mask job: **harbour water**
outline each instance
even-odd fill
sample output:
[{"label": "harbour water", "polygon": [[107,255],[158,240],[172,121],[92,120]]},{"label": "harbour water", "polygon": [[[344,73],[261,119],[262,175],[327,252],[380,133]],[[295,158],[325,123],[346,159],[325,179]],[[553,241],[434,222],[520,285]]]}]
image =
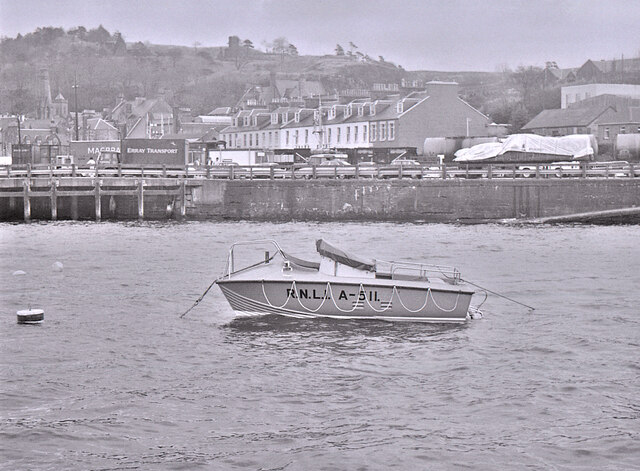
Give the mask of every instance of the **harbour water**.
[{"label": "harbour water", "polygon": [[[329,470],[338,469],[459,469],[640,470],[640,226],[586,226],[514,227],[494,225],[255,223],[62,223],[0,224],[0,470],[191,469]],[[537,308],[533,312],[491,294],[482,307],[485,317],[460,326],[287,319],[275,316],[236,320],[217,287],[183,319],[179,317],[224,269],[228,245],[237,240],[272,237],[294,255],[312,254],[316,238],[322,237],[358,254],[390,259],[422,260],[459,267],[466,278]],[[45,309],[45,323],[35,326],[16,324],[16,311],[30,307]],[[484,298],[476,294],[473,305]]]}]

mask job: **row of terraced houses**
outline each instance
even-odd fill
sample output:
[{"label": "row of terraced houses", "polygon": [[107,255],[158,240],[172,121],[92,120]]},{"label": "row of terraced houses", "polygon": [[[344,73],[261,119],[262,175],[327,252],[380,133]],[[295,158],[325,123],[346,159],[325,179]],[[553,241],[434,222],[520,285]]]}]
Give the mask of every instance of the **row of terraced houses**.
[{"label": "row of terraced houses", "polygon": [[458,97],[458,84],[453,82],[434,82],[427,82],[424,91],[415,91],[404,97],[377,99],[357,99],[347,104],[336,103],[320,104],[316,107],[279,107],[271,110],[265,107],[241,110],[233,117],[233,124],[220,131],[220,138],[226,142],[228,148],[239,149],[279,149],[296,150],[320,148],[390,150],[394,149],[413,150],[418,156],[423,153],[425,138],[481,137],[495,135],[497,129],[490,119]]}]

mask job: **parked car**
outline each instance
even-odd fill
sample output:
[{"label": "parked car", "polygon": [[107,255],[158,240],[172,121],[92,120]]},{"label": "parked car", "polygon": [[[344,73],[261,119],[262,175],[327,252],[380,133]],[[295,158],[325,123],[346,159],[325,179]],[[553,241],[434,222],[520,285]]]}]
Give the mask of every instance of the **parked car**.
[{"label": "parked car", "polygon": [[630,165],[628,161],[620,160],[615,161],[597,162],[592,162],[588,164],[589,172],[593,176],[604,177],[615,177],[622,178],[630,176]]},{"label": "parked car", "polygon": [[285,169],[281,168],[279,164],[274,162],[266,162],[243,169],[247,171],[247,177],[250,178],[266,179],[271,178],[285,178],[287,172]]},{"label": "parked car", "polygon": [[410,159],[398,158],[391,162],[388,166],[385,166],[380,169],[380,178],[422,178],[423,171],[422,170],[422,166],[418,161]]},{"label": "parked car", "polygon": [[374,162],[359,162],[357,165],[357,173],[360,178],[377,178],[378,176],[379,166]]},{"label": "parked car", "polygon": [[241,167],[235,162],[225,162],[224,164],[212,166],[209,171],[211,178],[224,178],[231,179],[248,178],[248,169]]},{"label": "parked car", "polygon": [[338,159],[334,159],[321,162],[318,166],[305,166],[295,171],[295,178],[337,178],[341,179],[346,178],[351,178],[355,177],[355,166],[349,164],[346,160]]}]

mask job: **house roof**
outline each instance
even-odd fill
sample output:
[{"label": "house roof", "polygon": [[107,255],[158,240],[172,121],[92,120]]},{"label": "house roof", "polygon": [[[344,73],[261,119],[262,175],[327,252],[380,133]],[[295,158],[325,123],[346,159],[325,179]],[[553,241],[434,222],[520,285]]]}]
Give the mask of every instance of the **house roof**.
[{"label": "house roof", "polygon": [[173,112],[169,104],[162,98],[155,98],[153,99],[147,99],[130,101],[124,100],[117,104],[115,108],[111,111],[114,113],[120,108],[127,104],[131,104],[131,113],[127,116],[133,116],[140,117],[150,112],[168,113],[168,114]]},{"label": "house roof", "polygon": [[640,106],[620,106],[616,109],[612,108],[609,109],[598,118],[596,122],[599,125],[609,125],[640,124]]},{"label": "house roof", "polygon": [[280,97],[308,97],[321,95],[325,93],[324,87],[322,85],[319,81],[293,80],[281,79],[276,79],[274,84],[277,92]]},{"label": "house roof", "polygon": [[91,118],[87,120],[87,124],[90,129],[97,130],[118,130],[114,126],[103,119],[101,118]]},{"label": "house roof", "polygon": [[232,107],[218,107],[208,113],[208,115],[213,116],[224,116],[231,115],[232,111]]},{"label": "house roof", "polygon": [[543,128],[587,126],[592,123],[610,107],[606,106],[598,106],[596,107],[578,108],[556,109],[544,110],[530,121],[522,128],[523,130],[532,129]]}]

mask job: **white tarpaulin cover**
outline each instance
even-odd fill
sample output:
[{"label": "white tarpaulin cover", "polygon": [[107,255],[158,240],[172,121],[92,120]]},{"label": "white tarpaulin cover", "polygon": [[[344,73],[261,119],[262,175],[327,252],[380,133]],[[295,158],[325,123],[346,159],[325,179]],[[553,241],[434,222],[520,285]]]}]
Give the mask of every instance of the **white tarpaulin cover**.
[{"label": "white tarpaulin cover", "polygon": [[510,136],[502,143],[479,144],[470,148],[461,149],[455,153],[454,161],[461,162],[470,162],[487,160],[512,151],[530,153],[550,154],[565,158],[578,159],[594,154],[594,150],[591,144],[591,135],[580,134],[557,137],[540,136],[532,134],[516,134]]}]

